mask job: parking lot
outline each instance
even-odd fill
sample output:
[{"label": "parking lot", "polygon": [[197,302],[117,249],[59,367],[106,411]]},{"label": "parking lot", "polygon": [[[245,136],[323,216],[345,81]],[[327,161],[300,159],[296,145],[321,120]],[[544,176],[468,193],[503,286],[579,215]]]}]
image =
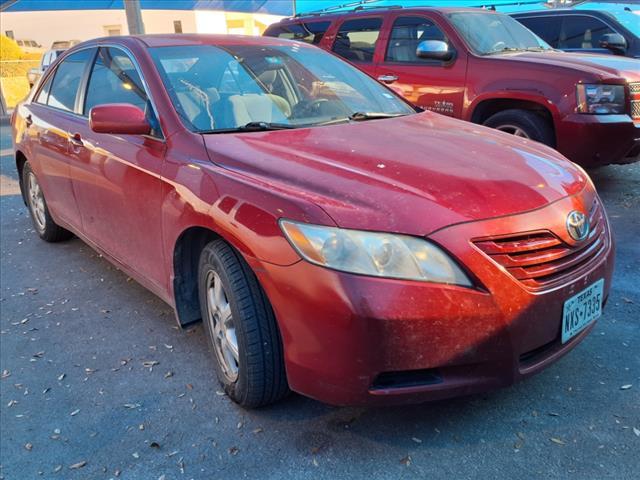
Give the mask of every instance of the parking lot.
[{"label": "parking lot", "polygon": [[310,478],[409,478],[450,479],[485,478],[632,479],[640,474],[640,165],[612,166],[591,172],[611,218],[617,242],[617,265],[609,303],[592,334],[569,355],[539,375],[507,389],[468,398],[401,408],[334,408],[294,394],[273,407],[244,412],[224,396],[217,385],[202,327],[178,330],[170,308],[77,239],[61,244],[47,244],[37,238],[19,194],[7,125],[1,128],[0,260],[1,479],[62,478],[121,479]]}]

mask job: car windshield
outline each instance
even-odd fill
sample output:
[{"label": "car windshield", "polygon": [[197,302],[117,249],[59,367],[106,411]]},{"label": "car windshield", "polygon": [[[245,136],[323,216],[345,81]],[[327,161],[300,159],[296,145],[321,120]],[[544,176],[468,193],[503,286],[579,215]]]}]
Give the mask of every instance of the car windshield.
[{"label": "car windshield", "polygon": [[218,133],[234,131],[305,127],[335,123],[412,114],[416,111],[397,96],[368,76],[345,62],[319,49],[293,42],[283,46],[252,45],[222,46],[207,45],[156,47],[151,49],[151,53],[176,110],[191,130],[203,133]]},{"label": "car windshield", "polygon": [[480,55],[488,55],[513,51],[535,51],[552,50],[551,46],[510,16],[489,12],[457,12],[449,14],[449,18],[459,33],[466,41],[474,52]]}]

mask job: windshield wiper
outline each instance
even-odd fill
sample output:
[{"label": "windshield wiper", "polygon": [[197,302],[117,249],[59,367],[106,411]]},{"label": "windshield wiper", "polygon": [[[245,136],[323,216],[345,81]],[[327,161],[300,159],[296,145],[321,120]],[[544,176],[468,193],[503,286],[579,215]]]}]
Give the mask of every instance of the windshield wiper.
[{"label": "windshield wiper", "polygon": [[296,125],[270,122],[257,122],[253,121],[241,126],[230,128],[208,130],[198,132],[204,134],[226,133],[235,132],[244,132],[265,131],[276,130],[293,129],[298,128]]},{"label": "windshield wiper", "polygon": [[399,113],[394,114],[382,112],[355,112],[348,117],[349,120],[354,121],[363,121],[375,119],[390,118],[402,116],[406,114],[397,114]]},{"label": "windshield wiper", "polygon": [[485,55],[490,55],[507,52],[513,52],[524,51],[523,49],[512,47],[505,47],[503,48],[498,50],[494,50],[486,53],[488,54]]}]

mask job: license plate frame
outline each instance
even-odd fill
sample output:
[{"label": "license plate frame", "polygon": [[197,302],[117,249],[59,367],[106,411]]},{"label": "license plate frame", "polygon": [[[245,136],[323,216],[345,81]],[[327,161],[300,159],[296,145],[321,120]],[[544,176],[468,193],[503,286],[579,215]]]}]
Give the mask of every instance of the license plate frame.
[{"label": "license plate frame", "polygon": [[599,279],[587,287],[566,300],[563,305],[563,310],[561,330],[562,334],[561,336],[562,344],[565,344],[581,332],[602,315],[602,309],[604,286],[604,279]]}]

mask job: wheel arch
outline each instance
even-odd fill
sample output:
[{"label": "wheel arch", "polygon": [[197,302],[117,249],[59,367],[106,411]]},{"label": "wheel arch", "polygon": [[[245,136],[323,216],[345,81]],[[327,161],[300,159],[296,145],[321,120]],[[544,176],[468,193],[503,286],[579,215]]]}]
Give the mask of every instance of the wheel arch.
[{"label": "wheel arch", "polygon": [[173,270],[172,283],[176,317],[182,327],[201,320],[201,313],[198,289],[198,272],[200,255],[205,246],[211,241],[222,238],[219,234],[208,228],[200,226],[191,226],[184,230],[178,237],[174,245],[172,262]]},{"label": "wheel arch", "polygon": [[18,180],[22,198],[25,205],[27,204],[25,194],[23,182],[23,174],[24,166],[27,162],[27,158],[25,154],[20,150],[16,150],[15,155],[16,168],[18,175]]}]

